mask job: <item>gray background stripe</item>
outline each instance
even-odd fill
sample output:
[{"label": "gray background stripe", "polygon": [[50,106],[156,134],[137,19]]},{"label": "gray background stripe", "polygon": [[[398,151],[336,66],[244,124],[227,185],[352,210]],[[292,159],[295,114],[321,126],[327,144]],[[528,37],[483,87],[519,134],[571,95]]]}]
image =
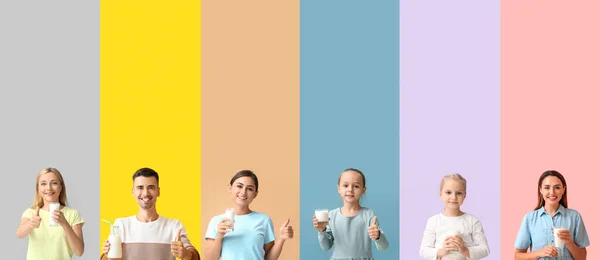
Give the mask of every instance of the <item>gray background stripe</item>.
[{"label": "gray background stripe", "polygon": [[0,241],[3,259],[25,259],[28,239],[17,239],[15,234],[22,213],[33,201],[36,174],[43,168],[49,166],[58,168],[65,178],[69,205],[79,210],[86,222],[84,226],[85,250],[83,257],[73,259],[98,259],[99,253],[99,86],[99,1],[19,1],[0,1],[0,165],[2,165],[0,195],[3,204],[0,226]]}]

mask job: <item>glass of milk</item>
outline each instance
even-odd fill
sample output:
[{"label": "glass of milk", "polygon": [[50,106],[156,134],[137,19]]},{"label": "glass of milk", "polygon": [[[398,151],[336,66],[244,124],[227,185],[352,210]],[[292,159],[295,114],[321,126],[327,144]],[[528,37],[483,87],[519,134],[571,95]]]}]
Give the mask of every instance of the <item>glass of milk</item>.
[{"label": "glass of milk", "polygon": [[234,225],[235,220],[235,216],[234,209],[232,208],[227,208],[225,212],[225,218],[229,219],[230,223],[232,224],[232,228],[226,230],[230,231],[234,231],[233,225]]},{"label": "glass of milk", "polygon": [[554,246],[559,249],[562,249],[564,246],[564,241],[558,237],[558,235],[559,231],[566,230],[566,228],[557,226],[559,227],[553,227],[554,241]]},{"label": "glass of milk", "polygon": [[315,211],[315,215],[319,223],[328,222],[329,220],[328,213],[328,209],[316,209]]},{"label": "glass of milk", "polygon": [[58,225],[53,218],[54,212],[56,210],[60,210],[60,203],[56,202],[54,202],[48,204],[49,208],[49,226],[58,226]]}]

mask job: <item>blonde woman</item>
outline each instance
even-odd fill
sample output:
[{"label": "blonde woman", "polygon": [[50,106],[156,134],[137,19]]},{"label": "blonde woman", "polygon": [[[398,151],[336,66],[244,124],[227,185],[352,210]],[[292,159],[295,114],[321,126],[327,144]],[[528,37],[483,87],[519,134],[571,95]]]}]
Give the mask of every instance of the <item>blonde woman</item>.
[{"label": "blonde woman", "polygon": [[[33,206],[25,210],[22,216],[21,221],[16,233],[18,238],[22,238],[29,237],[29,241],[27,255],[27,260],[60,259],[72,259],[73,252],[80,257],[84,251],[84,243],[82,227],[84,222],[78,211],[73,208],[68,207],[66,203],[67,197],[65,184],[61,174],[56,168],[45,168],[38,173],[36,181],[36,188]],[[50,213],[50,203],[59,203],[58,209]],[[51,225],[51,218],[55,224]]]}]

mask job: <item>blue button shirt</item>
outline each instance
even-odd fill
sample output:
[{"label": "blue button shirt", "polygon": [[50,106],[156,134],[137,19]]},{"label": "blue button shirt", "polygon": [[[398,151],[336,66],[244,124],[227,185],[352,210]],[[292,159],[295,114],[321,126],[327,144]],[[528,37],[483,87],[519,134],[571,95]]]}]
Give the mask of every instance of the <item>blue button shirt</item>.
[{"label": "blue button shirt", "polygon": [[[548,245],[554,245],[554,236],[552,232],[553,227],[563,227],[569,230],[571,237],[575,244],[581,248],[589,246],[590,244],[586,229],[581,215],[576,211],[572,209],[567,209],[561,205],[553,217],[545,211],[544,207],[528,213],[523,219],[515,243],[515,248],[520,249],[525,249],[529,248],[532,252],[543,248]],[[573,258],[565,245],[563,250],[559,250],[559,257],[555,258],[546,257],[540,258],[545,260],[549,259],[572,260]]]}]

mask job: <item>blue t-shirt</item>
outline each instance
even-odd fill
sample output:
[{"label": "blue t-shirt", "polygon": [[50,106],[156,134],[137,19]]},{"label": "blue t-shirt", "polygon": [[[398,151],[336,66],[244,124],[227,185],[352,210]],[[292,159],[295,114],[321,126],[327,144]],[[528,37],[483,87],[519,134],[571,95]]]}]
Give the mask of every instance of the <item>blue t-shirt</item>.
[{"label": "blue t-shirt", "polygon": [[[221,260],[263,260],[265,255],[264,245],[275,240],[273,225],[272,221],[269,216],[255,211],[245,215],[235,215],[234,231],[226,233],[223,238],[221,252]],[[205,239],[216,239],[217,233],[216,229],[218,224],[226,215],[222,214],[212,218],[208,227]]]},{"label": "blue t-shirt", "polygon": [[[530,251],[535,251],[543,248],[548,245],[554,245],[554,236],[552,232],[553,227],[558,226],[568,229],[574,242],[578,247],[583,248],[589,246],[590,244],[586,229],[581,215],[576,211],[572,209],[566,209],[561,204],[558,210],[553,217],[545,211],[544,207],[528,213],[523,219],[515,243],[515,248],[520,249],[525,249],[530,248]],[[559,257],[556,259],[572,260],[573,258],[568,250],[566,246],[561,250],[559,250]],[[555,259],[553,258],[545,257],[539,259]]]}]

